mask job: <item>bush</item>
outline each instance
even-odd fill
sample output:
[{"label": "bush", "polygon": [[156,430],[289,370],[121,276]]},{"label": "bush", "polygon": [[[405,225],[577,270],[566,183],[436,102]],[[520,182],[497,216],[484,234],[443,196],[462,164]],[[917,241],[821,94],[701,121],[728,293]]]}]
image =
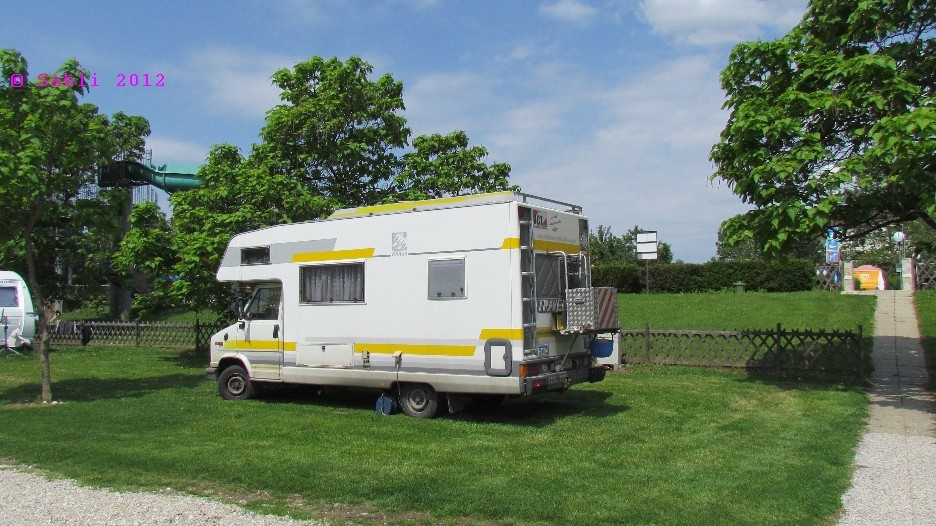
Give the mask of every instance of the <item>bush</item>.
[{"label": "bush", "polygon": [[[769,292],[787,292],[812,290],[815,278],[815,266],[805,260],[790,260],[783,262],[745,261],[731,262],[712,261],[702,264],[652,264],[650,268],[650,288],[652,292],[675,293],[686,293],[731,290],[736,282],[744,282],[746,290],[759,290]],[[595,286],[613,287],[624,293],[637,293],[646,289],[646,270],[643,265],[619,264],[598,266],[593,269],[592,280]]]}]

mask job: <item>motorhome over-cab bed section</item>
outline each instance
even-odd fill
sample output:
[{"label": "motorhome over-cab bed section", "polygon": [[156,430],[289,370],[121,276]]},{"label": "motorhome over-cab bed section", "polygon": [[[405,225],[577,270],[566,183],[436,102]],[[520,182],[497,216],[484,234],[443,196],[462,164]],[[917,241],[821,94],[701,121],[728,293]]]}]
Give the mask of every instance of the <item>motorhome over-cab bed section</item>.
[{"label": "motorhome over-cab bed section", "polygon": [[237,322],[213,336],[209,375],[219,377],[219,390],[228,399],[252,395],[252,383],[279,382],[395,389],[405,412],[414,416],[433,416],[440,393],[452,395],[525,395],[565,389],[576,383],[603,379],[603,369],[594,365],[588,349],[597,332],[618,330],[614,290],[591,287],[587,258],[588,224],[579,207],[507,192],[340,210],[325,220],[277,226],[237,235],[230,242],[217,274],[218,280],[252,287],[254,293]]}]

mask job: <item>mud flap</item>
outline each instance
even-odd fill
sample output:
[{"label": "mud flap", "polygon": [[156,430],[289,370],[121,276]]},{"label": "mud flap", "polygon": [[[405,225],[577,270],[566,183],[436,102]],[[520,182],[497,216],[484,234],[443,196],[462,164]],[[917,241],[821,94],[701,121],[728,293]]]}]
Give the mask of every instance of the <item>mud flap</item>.
[{"label": "mud flap", "polygon": [[448,405],[448,409],[450,414],[454,414],[463,411],[466,406],[470,396],[459,394],[450,393],[446,395]]}]

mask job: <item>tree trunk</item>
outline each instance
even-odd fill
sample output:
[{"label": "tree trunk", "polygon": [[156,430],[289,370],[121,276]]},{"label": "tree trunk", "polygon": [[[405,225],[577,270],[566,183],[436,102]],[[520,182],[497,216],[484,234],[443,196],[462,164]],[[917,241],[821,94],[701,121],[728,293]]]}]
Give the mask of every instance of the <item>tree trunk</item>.
[{"label": "tree trunk", "polygon": [[41,373],[41,399],[43,403],[52,403],[51,384],[51,376],[49,354],[49,348],[50,336],[47,329],[45,313],[45,301],[43,293],[36,277],[35,263],[33,245],[31,241],[36,219],[36,214],[29,219],[24,233],[25,241],[25,252],[29,285],[33,298],[34,306],[37,316],[37,330],[38,350]]},{"label": "tree trunk", "polygon": [[[110,317],[126,321],[130,321],[131,313],[133,278],[136,273],[132,268],[129,276],[113,275],[110,281],[110,296],[109,300],[110,312]],[[119,219],[119,230],[114,249],[116,251],[124,238],[130,230],[130,216],[132,212],[132,187],[120,187],[124,192]]]}]

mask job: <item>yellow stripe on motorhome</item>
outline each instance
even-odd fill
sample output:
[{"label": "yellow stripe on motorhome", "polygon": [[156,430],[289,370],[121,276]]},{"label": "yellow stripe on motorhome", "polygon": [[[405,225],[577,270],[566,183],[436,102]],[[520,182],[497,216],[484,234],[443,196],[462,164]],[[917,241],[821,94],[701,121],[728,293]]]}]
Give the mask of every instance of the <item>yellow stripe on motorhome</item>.
[{"label": "yellow stripe on motorhome", "polygon": [[491,339],[518,340],[523,339],[523,329],[513,329],[507,328],[505,329],[482,329],[479,339],[483,341]]},{"label": "yellow stripe on motorhome", "polygon": [[580,251],[580,246],[576,244],[559,242],[544,240],[534,240],[533,245],[534,250],[545,251],[549,252],[560,251],[569,254],[578,254]]},{"label": "yellow stripe on motorhome", "polygon": [[521,245],[520,244],[520,238],[505,238],[502,245],[501,249],[519,249]]},{"label": "yellow stripe on motorhome", "polygon": [[[237,341],[229,340],[224,343],[224,349],[228,350],[257,352],[258,351],[280,351],[279,346],[280,342],[276,340],[267,340]],[[291,342],[287,341],[282,343],[284,351],[296,351],[296,342]]]},{"label": "yellow stripe on motorhome", "polygon": [[420,206],[424,206],[446,204],[453,204],[476,199],[486,196],[513,195],[513,192],[494,192],[489,194],[478,194],[458,196],[425,200],[407,201],[389,204],[359,207],[336,212],[330,215],[328,219],[333,219],[360,216],[383,213],[404,211],[413,209]]},{"label": "yellow stripe on motorhome", "polygon": [[476,348],[473,346],[449,345],[398,344],[372,343],[356,343],[354,347],[355,352],[367,352],[375,354],[392,354],[400,350],[403,354],[426,355],[453,356],[463,356],[461,357],[473,356]]},{"label": "yellow stripe on motorhome", "polygon": [[[561,251],[570,254],[576,254],[580,253],[580,246],[577,244],[543,240],[534,240],[533,245],[534,250],[549,252]],[[508,249],[519,249],[521,245],[519,238],[505,238],[500,249],[510,250]]]},{"label": "yellow stripe on motorhome", "polygon": [[372,258],[374,256],[375,248],[364,248],[360,249],[355,249],[330,251],[295,253],[290,260],[295,263],[310,262],[332,261],[337,260],[360,259]]}]

